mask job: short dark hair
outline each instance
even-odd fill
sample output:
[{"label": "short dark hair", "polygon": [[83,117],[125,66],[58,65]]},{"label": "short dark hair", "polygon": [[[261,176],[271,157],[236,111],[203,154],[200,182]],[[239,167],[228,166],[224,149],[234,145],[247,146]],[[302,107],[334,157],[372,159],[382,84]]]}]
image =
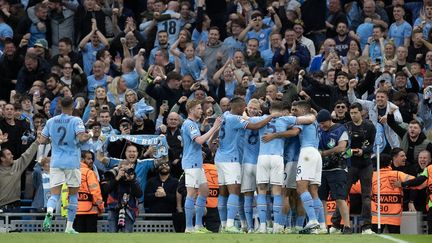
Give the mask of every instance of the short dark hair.
[{"label": "short dark hair", "polygon": [[273,101],[271,104],[271,105],[270,109],[274,110],[281,111],[284,109],[284,103],[281,101]]},{"label": "short dark hair", "polygon": [[217,30],[218,32],[219,33],[220,33],[220,29],[216,26],[211,26],[208,31],[209,32],[212,30]]},{"label": "short dark hair", "polygon": [[51,78],[54,78],[52,79],[56,80],[56,82],[60,82],[60,78],[59,75],[58,75],[54,73],[50,73],[47,77],[46,81],[47,80]]},{"label": "short dark hair", "polygon": [[422,131],[423,127],[422,123],[417,120],[414,119],[410,121],[409,124],[410,125],[418,125]]},{"label": "short dark hair", "polygon": [[62,42],[66,44],[67,45],[72,46],[72,40],[71,39],[67,37],[65,37],[61,38],[58,42]]},{"label": "short dark hair", "polygon": [[61,107],[64,108],[69,108],[73,107],[73,105],[74,101],[72,97],[63,97],[61,100]]},{"label": "short dark hair", "polygon": [[384,168],[389,166],[391,165],[392,157],[389,155],[385,153],[381,153],[383,154],[380,154],[380,168]]},{"label": "short dark hair", "polygon": [[397,147],[392,149],[390,154],[391,156],[391,158],[393,158],[398,155],[401,151],[405,151],[401,148]]},{"label": "short dark hair", "polygon": [[167,82],[171,80],[182,80],[182,74],[181,76],[178,72],[172,71],[168,73],[167,76],[166,80]]},{"label": "short dark hair", "polygon": [[358,109],[360,112],[363,111],[363,108],[361,104],[357,102],[355,102],[351,104],[349,108],[350,110],[354,109]]},{"label": "short dark hair", "polygon": [[309,101],[303,100],[299,100],[294,102],[293,101],[292,106],[296,106],[302,109],[306,109],[304,110],[309,111],[311,110],[311,105]]}]

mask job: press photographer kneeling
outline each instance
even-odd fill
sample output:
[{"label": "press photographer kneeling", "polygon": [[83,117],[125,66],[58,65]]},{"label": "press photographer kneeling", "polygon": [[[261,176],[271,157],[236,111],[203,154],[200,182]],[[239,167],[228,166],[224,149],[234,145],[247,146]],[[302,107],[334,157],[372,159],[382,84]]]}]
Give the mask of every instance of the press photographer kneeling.
[{"label": "press photographer kneeling", "polygon": [[134,167],[134,163],[123,160],[117,166],[105,173],[106,180],[102,184],[102,189],[108,194],[107,207],[109,226],[109,232],[132,232],[134,223],[138,213],[138,199],[142,197],[143,193],[137,180]]}]

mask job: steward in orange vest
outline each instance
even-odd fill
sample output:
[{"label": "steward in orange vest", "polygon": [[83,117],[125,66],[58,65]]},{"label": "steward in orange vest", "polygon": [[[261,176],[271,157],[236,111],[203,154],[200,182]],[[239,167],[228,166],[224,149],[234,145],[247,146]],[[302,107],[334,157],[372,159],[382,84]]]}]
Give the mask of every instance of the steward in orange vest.
[{"label": "steward in orange vest", "polygon": [[428,196],[426,200],[427,200],[427,206],[428,212],[427,216],[428,228],[428,234],[432,234],[432,163],[431,165],[427,166],[421,174],[416,178],[403,182],[399,182],[395,183],[395,186],[401,186],[405,188],[408,187],[416,187],[416,189],[421,189],[425,187],[427,188],[426,191]]},{"label": "steward in orange vest", "polygon": [[215,233],[219,231],[220,225],[220,220],[217,207],[218,203],[219,190],[217,169],[213,161],[213,154],[208,147],[202,147],[203,157],[203,167],[206,177],[208,183],[209,193],[207,198],[206,207],[207,212],[204,219],[205,223],[207,229]]},{"label": "steward in orange vest", "polygon": [[82,159],[80,168],[81,176],[81,184],[78,193],[78,203],[77,214],[76,218],[74,222],[74,228],[79,232],[97,232],[97,221],[98,215],[104,211],[104,204],[98,179],[94,171],[92,170],[93,166],[93,160],[94,156],[92,152],[88,151],[82,151]]},{"label": "steward in orange vest", "polygon": [[380,200],[381,224],[381,230],[383,230],[385,226],[387,226],[389,233],[400,233],[400,226],[403,207],[403,189],[399,187],[395,187],[394,184],[396,181],[400,181],[404,182],[414,178],[414,177],[399,171],[392,170],[390,166],[391,161],[391,157],[385,153],[380,156],[381,165],[380,163],[380,199],[378,199],[378,189],[377,172],[373,172],[372,185],[372,195],[371,206],[373,230],[377,233],[378,213],[378,200]]}]

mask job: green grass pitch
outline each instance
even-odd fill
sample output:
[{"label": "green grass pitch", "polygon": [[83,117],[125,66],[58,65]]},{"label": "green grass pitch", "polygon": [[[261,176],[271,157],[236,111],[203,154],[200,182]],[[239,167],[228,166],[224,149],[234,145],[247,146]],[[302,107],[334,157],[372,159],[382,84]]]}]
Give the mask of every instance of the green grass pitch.
[{"label": "green grass pitch", "polygon": [[[91,234],[68,235],[60,233],[13,233],[9,234],[0,234],[0,242],[5,243],[13,242],[14,243],[34,243],[38,242],[49,243],[74,243],[78,242],[93,243],[163,243],[220,243],[276,243],[299,242],[323,243],[327,242],[336,243],[358,243],[389,242],[397,242],[388,240],[375,235],[361,235],[357,234],[349,235],[276,235],[267,234],[263,235],[257,234],[244,234],[240,235],[226,234],[186,234],[164,233],[144,233],[122,234],[111,234],[107,233]],[[420,243],[425,242],[432,243],[432,236],[424,235],[390,235],[396,240],[401,240],[407,242]]]}]

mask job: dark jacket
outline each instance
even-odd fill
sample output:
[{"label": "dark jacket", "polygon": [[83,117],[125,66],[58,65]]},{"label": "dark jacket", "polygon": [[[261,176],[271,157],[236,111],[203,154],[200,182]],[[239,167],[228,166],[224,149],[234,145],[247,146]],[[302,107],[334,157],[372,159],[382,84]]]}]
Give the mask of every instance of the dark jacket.
[{"label": "dark jacket", "polygon": [[[149,210],[146,212],[153,213],[174,213],[176,206],[176,192],[178,184],[178,180],[170,175],[165,182],[161,181],[160,177],[158,174],[157,176],[150,178],[147,183],[145,191],[145,206]],[[155,193],[159,187],[163,187],[165,191],[166,195],[165,197],[156,197]]]},{"label": "dark jacket", "polygon": [[156,114],[159,114],[159,109],[162,104],[162,100],[167,100],[170,109],[176,104],[179,99],[183,94],[181,89],[175,90],[169,88],[166,84],[167,83],[160,84],[156,84],[153,82],[146,87],[146,93],[151,97],[156,100]]},{"label": "dark jacket", "polygon": [[17,79],[16,88],[17,93],[24,94],[30,89],[34,81],[39,80],[46,81],[47,77],[50,73],[50,67],[48,63],[44,60],[40,59],[38,59],[38,65],[36,69],[37,70],[29,71],[24,65],[19,71]]},{"label": "dark jacket", "polygon": [[280,68],[284,66],[284,64],[288,63],[289,59],[291,56],[295,56],[299,58],[299,63],[302,68],[307,68],[309,65],[311,59],[310,54],[308,50],[305,46],[300,43],[296,42],[296,48],[295,52],[288,52],[288,47],[283,56],[280,53],[280,48],[276,49],[273,57],[272,66],[276,67],[276,63],[278,63]]},{"label": "dark jacket", "polygon": [[21,56],[16,52],[12,57],[8,57],[4,55],[0,63],[0,74],[1,72],[0,81],[0,87],[1,85],[0,94],[0,99],[9,100],[10,96],[10,91],[15,89],[15,84],[12,83],[12,80],[16,80],[20,69],[23,65],[24,61],[23,57]]}]

